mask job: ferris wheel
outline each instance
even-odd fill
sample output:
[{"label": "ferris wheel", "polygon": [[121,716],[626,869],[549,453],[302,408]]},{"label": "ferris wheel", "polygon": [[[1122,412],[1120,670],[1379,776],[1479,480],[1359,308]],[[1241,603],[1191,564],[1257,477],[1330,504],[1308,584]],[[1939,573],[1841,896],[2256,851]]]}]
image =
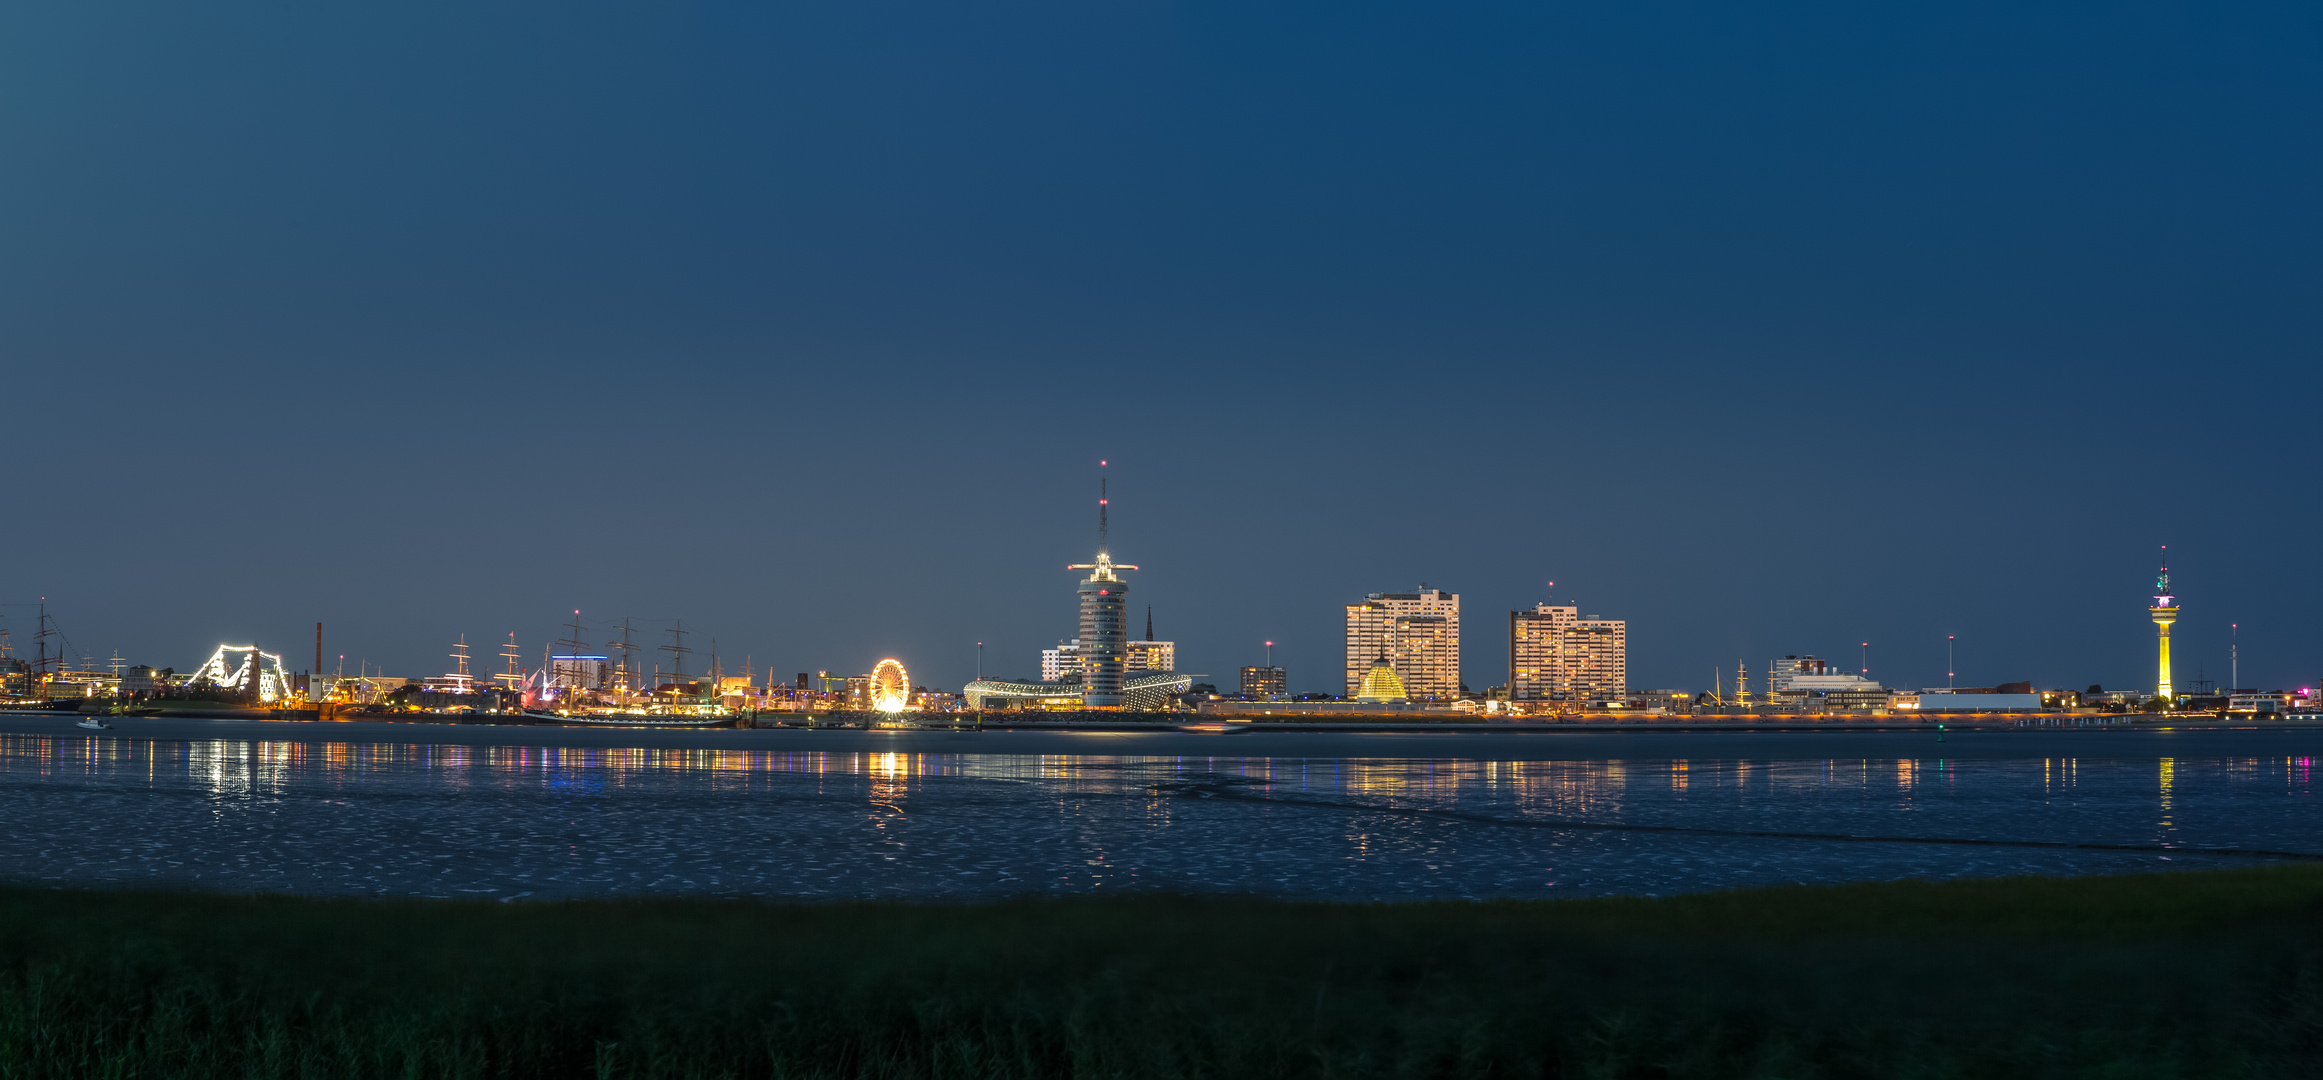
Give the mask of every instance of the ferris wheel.
[{"label": "ferris wheel", "polygon": [[899,661],[891,658],[879,661],[870,675],[869,697],[872,708],[885,712],[903,711],[909,707],[910,685],[907,673]]}]

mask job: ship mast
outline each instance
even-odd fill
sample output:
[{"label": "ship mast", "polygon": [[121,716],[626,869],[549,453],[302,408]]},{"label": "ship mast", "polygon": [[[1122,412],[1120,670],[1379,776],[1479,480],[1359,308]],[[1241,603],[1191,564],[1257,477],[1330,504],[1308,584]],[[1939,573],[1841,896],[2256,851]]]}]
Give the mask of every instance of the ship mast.
[{"label": "ship mast", "polygon": [[685,675],[683,664],[684,657],[692,653],[691,649],[683,644],[687,632],[682,629],[682,620],[673,620],[673,626],[668,632],[673,636],[673,643],[658,647],[659,651],[670,652],[673,660],[673,671],[670,678],[673,684],[683,682]]},{"label": "ship mast", "polygon": [[517,645],[515,632],[511,631],[500,654],[506,662],[506,672],[494,676],[494,681],[506,684],[505,689],[512,691],[521,691],[525,676],[520,667],[521,653]]},{"label": "ship mast", "polygon": [[625,700],[636,691],[638,678],[643,673],[637,668],[633,655],[638,647],[632,641],[633,629],[630,618],[625,617],[620,627],[621,641],[607,643],[608,650],[614,653],[616,658],[615,681],[617,689]]},{"label": "ship mast", "polygon": [[[574,609],[572,622],[566,625],[571,634],[555,643],[556,647],[566,648],[568,656],[578,657],[586,652],[588,646],[583,637],[585,629],[581,622],[579,609]],[[567,690],[581,689],[578,682],[580,671],[579,662],[576,658],[566,669],[566,673],[561,677]],[[551,666],[551,681],[558,678],[552,657]]]},{"label": "ship mast", "polygon": [[457,669],[452,673],[455,689],[460,692],[467,692],[473,682],[469,666],[470,659],[463,632],[459,637],[450,655],[455,661]]}]

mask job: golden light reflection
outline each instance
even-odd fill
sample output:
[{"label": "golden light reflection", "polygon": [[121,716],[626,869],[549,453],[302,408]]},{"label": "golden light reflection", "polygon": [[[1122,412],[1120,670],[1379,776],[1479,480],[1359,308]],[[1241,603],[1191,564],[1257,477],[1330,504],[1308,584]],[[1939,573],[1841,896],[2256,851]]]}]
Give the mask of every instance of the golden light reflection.
[{"label": "golden light reflection", "polygon": [[2164,831],[2175,831],[2172,819],[2175,758],[2165,757],[2159,760],[2158,786],[2160,819],[2159,824]]},{"label": "golden light reflection", "polygon": [[[187,741],[0,735],[0,754],[19,777],[106,774],[204,790],[219,799],[263,798],[366,779],[421,770],[455,790],[539,786],[605,792],[631,785],[650,791],[653,777],[678,772],[706,773],[721,790],[748,794],[768,791],[748,778],[771,773],[833,778],[832,793],[879,804],[864,811],[899,830],[919,786],[939,777],[1036,784],[1063,816],[1090,816],[1098,798],[1124,798],[1150,825],[1216,817],[1222,804],[1194,800],[1190,795],[1232,799],[1262,822],[1284,821],[1269,800],[1353,796],[1350,802],[1407,808],[1469,808],[1481,800],[1494,810],[1580,820],[1622,820],[1631,801],[1652,809],[1657,802],[1790,799],[1820,788],[1847,787],[1900,804],[1914,798],[1925,779],[1985,788],[2004,783],[2029,795],[2036,779],[2045,798],[2072,795],[2078,786],[2078,759],[2057,758],[1981,764],[1976,777],[1959,778],[1956,763],[1897,759],[1892,789],[1859,758],[1857,777],[1848,778],[1840,761],[1658,761],[1282,758],[1220,756],[935,754],[931,753],[424,745],[287,739]],[[2311,789],[2312,757],[2189,759],[2190,778],[2221,777],[2225,782],[2301,792]],[[1340,832],[1355,858],[1393,842],[1395,830],[1359,813]],[[2176,759],[2159,757],[2155,782],[2159,826],[2174,839]],[[2135,785],[2134,774],[2108,768],[2094,775],[2101,786]]]}]

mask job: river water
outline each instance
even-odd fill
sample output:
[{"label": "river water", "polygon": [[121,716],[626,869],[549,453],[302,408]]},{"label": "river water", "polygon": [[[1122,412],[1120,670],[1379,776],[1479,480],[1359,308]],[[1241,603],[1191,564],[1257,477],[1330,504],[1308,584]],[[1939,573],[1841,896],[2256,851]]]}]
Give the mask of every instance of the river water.
[{"label": "river water", "polygon": [[294,893],[511,899],[689,894],[816,898],[980,898],[1014,894],[1168,890],[1370,899],[1658,894],[1794,882],[2175,870],[2323,855],[2323,820],[2312,782],[2316,732],[2291,731],[1926,739],[1765,735],[1743,742],[1680,735],[1627,743],[1444,741],[1458,756],[1348,756],[1381,745],[1311,736],[1314,757],[1222,738],[1151,743],[1171,753],[1007,753],[825,748],[806,732],[721,749],[581,747],[0,734],[0,875],[18,882]]}]

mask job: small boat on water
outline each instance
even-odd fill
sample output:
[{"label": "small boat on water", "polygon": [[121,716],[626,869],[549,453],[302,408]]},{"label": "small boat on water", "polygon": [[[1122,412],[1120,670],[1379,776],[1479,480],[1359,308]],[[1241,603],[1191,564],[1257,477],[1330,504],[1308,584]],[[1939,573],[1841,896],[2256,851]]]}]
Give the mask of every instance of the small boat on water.
[{"label": "small boat on water", "polygon": [[101,716],[91,715],[78,722],[75,726],[82,729],[95,730],[112,730],[112,726],[104,721]]}]

